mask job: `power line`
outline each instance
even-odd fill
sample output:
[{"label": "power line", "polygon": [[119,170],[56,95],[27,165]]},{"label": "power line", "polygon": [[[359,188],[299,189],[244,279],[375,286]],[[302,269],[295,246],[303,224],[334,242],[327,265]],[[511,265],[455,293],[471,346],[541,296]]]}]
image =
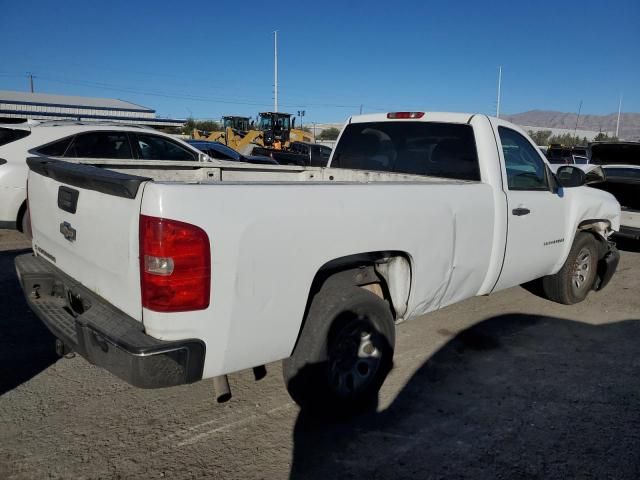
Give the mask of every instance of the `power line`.
[{"label": "power line", "polygon": [[[136,94],[140,95],[183,100],[188,100],[237,105],[268,107],[273,104],[253,99],[246,99],[223,97],[212,97],[192,94],[184,92],[168,92],[147,90],[102,82],[97,82],[85,80],[60,77],[39,74],[38,78],[45,81],[68,85],[89,87],[104,90]],[[291,108],[306,108],[310,107],[323,108],[342,108],[352,110],[356,112],[360,109],[362,104],[342,104],[318,102],[310,102],[303,101],[296,103],[279,104]],[[394,108],[377,106],[368,106],[367,110],[371,112],[381,112],[394,110]],[[7,72],[0,72],[0,76],[7,77],[23,78],[25,74],[15,74]]]},{"label": "power line", "polygon": [[[253,100],[245,100],[217,97],[211,97],[182,93],[163,92],[142,90],[129,87],[117,86],[110,84],[99,82],[93,82],[81,80],[77,80],[65,79],[39,75],[38,77],[41,79],[63,84],[85,86],[107,90],[166,98],[203,101],[219,103],[253,106],[271,106],[270,103]],[[302,102],[300,103],[280,104],[288,107],[299,108],[314,107],[341,108],[356,109],[359,105],[344,105],[325,103],[314,103]]]}]

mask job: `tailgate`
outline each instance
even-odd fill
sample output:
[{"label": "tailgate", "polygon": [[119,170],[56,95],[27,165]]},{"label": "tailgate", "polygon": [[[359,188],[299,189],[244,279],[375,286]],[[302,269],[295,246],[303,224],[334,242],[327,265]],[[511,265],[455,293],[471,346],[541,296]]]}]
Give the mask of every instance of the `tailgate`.
[{"label": "tailgate", "polygon": [[43,158],[31,158],[27,160],[30,169],[28,181],[28,200],[32,226],[34,253],[52,263],[79,283],[135,319],[141,321],[142,315],[138,251],[138,231],[140,208],[144,183],[151,179],[111,171],[89,165],[77,164]]}]

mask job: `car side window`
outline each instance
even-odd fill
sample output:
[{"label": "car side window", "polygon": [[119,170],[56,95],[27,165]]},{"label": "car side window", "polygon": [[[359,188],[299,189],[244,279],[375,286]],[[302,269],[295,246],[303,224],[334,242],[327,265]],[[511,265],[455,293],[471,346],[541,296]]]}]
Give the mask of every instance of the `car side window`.
[{"label": "car side window", "polygon": [[38,148],[36,151],[41,154],[49,156],[59,157],[63,156],[70,144],[74,137],[72,136],[54,142]]},{"label": "car side window", "polygon": [[87,132],[75,136],[71,144],[64,154],[64,157],[77,158],[93,158],[116,159],[132,159],[132,155],[128,137],[126,132]]},{"label": "car side window", "polygon": [[320,154],[322,158],[328,160],[331,154],[331,150],[330,148],[321,146],[320,149]]},{"label": "car side window", "polygon": [[140,159],[151,160],[186,161],[197,161],[198,157],[195,153],[168,139],[159,136],[147,134],[135,134],[136,141],[139,151],[139,155]]},{"label": "car side window", "polygon": [[548,190],[547,168],[545,163],[538,152],[524,136],[512,129],[500,126],[498,130],[502,146],[507,174],[508,186],[509,190]]}]

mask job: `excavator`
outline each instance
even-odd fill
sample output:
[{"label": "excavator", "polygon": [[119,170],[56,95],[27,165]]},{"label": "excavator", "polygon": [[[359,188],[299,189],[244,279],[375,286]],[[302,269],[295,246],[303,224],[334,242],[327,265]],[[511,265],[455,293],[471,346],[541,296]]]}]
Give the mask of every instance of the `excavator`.
[{"label": "excavator", "polygon": [[200,140],[217,141],[223,143],[244,155],[249,155],[255,146],[263,147],[264,153],[268,155],[270,150],[287,150],[291,142],[301,141],[310,142],[314,141],[313,135],[295,127],[295,118],[291,118],[292,114],[276,112],[259,112],[257,124],[251,122],[248,117],[230,116],[223,117],[224,131],[208,133],[194,130],[193,135],[194,139]]}]

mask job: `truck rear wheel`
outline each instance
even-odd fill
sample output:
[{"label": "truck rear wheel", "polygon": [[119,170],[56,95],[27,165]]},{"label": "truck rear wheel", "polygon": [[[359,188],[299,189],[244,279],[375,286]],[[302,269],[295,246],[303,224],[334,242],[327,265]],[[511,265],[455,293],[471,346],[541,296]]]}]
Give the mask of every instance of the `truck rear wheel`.
[{"label": "truck rear wheel", "polygon": [[598,259],[598,245],[593,235],[580,231],[576,236],[566,261],[560,271],[553,275],[547,276],[542,279],[542,284],[545,295],[549,300],[568,305],[578,303],[584,300],[589,292],[593,287],[596,278]]},{"label": "truck rear wheel", "polygon": [[357,286],[335,285],[324,286],[313,299],[299,340],[291,357],[283,361],[283,374],[290,396],[302,407],[320,414],[335,415],[348,414],[375,405],[378,392],[391,368],[395,339],[395,328],[389,304],[376,295]]}]

